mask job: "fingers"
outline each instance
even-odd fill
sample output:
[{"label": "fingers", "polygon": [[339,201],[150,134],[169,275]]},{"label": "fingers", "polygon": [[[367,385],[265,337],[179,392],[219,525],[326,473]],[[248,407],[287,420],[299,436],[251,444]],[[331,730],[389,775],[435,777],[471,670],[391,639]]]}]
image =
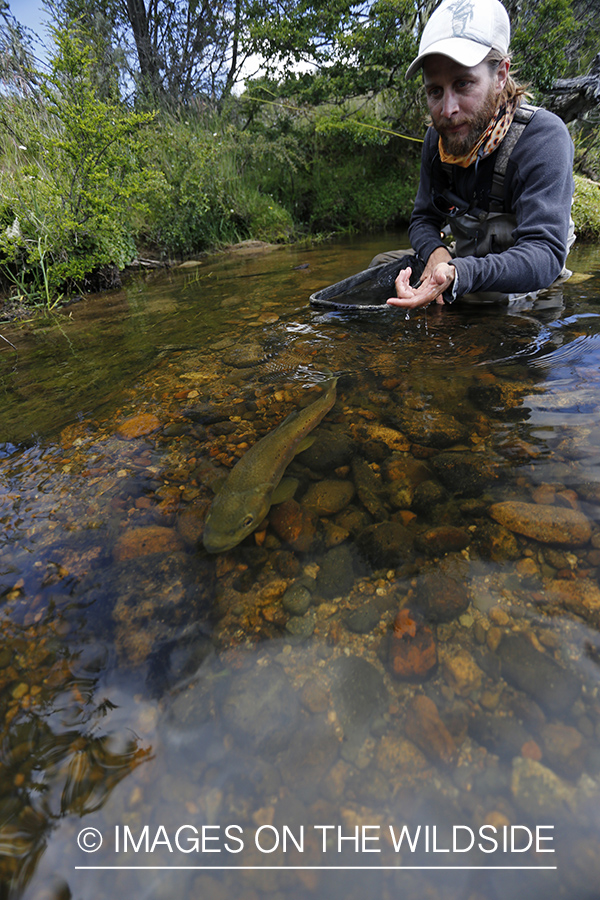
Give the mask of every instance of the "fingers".
[{"label": "fingers", "polygon": [[400,271],[395,281],[395,285],[397,297],[404,299],[410,299],[414,292],[414,290],[410,285],[410,277],[412,273],[412,269],[409,267]]}]

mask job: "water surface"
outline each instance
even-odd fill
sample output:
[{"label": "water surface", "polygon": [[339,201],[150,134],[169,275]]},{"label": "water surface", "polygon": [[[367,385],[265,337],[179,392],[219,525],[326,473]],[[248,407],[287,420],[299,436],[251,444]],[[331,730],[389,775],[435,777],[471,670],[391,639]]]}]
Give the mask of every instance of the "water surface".
[{"label": "water surface", "polygon": [[[575,248],[570,266],[592,276],[519,308],[447,308],[407,315],[394,309],[366,318],[309,309],[308,295],[365,267],[375,253],[406,241],[390,235],[329,244],[226,255],[131,283],[125,290],[85,301],[50,319],[0,328],[17,349],[1,347],[0,586],[3,639],[0,649],[0,860],[4,897],[27,897],[258,898],[364,897],[452,898],[596,897],[600,874],[600,634],[600,375],[600,278],[596,248]],[[217,483],[243,453],[294,409],[313,402],[329,372],[341,373],[336,404],[317,431],[315,444],[290,466],[300,483],[293,500],[272,510],[268,522],[231,552],[210,557],[201,547],[202,526]]]}]

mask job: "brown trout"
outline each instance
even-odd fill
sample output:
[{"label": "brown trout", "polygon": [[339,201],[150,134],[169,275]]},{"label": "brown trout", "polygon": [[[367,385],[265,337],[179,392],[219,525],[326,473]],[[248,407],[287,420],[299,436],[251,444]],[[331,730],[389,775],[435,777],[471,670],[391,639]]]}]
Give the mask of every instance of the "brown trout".
[{"label": "brown trout", "polygon": [[203,541],[205,549],[211,553],[224,552],[234,547],[257,528],[264,519],[275,499],[274,495],[290,462],[296,454],[305,448],[304,439],[320,422],[335,403],[337,376],[328,381],[322,396],[302,410],[292,412],[281,424],[252,446],[236,464],[214,499],[205,522]]}]

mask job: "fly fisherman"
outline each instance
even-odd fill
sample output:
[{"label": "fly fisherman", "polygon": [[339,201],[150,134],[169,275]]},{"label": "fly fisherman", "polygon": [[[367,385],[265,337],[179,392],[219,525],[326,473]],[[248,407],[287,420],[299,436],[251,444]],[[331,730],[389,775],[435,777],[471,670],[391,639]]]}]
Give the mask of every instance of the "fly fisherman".
[{"label": "fly fisherman", "polygon": [[[510,21],[500,0],[444,0],[431,16],[423,32],[418,55],[408,68],[407,77],[413,77],[421,68],[431,122],[423,146],[419,187],[408,233],[416,256],[408,260],[395,281],[397,296],[387,303],[406,308],[425,307],[434,301],[439,304],[476,293],[481,300],[506,300],[510,295],[531,293],[548,287],[563,274],[567,253],[574,239],[571,211],[573,192],[573,143],[566,127],[558,117],[543,109],[532,107],[524,101],[525,90],[509,74]],[[375,258],[371,265],[398,259],[407,251],[393,251]],[[449,223],[456,247],[451,253],[440,234]]]}]

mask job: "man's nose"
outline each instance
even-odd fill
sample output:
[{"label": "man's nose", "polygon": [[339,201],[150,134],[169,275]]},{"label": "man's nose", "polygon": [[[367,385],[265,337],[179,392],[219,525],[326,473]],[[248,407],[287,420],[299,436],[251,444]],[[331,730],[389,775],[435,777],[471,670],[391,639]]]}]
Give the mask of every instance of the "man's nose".
[{"label": "man's nose", "polygon": [[444,91],[442,113],[445,118],[450,118],[458,112],[458,102],[457,95],[452,90]]}]

